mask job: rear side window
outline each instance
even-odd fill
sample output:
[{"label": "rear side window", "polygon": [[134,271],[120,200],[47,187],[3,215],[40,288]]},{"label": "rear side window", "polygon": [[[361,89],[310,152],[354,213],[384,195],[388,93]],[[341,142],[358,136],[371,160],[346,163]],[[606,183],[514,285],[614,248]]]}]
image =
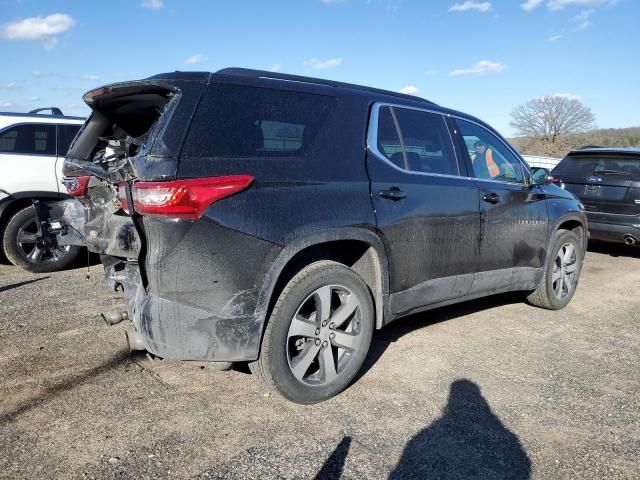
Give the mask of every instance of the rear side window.
[{"label": "rear side window", "polygon": [[640,178],[640,157],[622,157],[598,155],[592,156],[580,155],[569,156],[562,160],[558,166],[553,170],[555,174],[568,175],[583,175],[587,176],[594,175],[624,175],[636,178]]},{"label": "rear side window", "polygon": [[0,133],[0,153],[30,154],[33,155],[56,155],[56,126],[43,124],[25,124],[12,127]]},{"label": "rear side window", "polygon": [[276,157],[304,157],[308,152],[309,147],[335,102],[334,97],[263,88],[217,84],[209,86],[199,106],[186,140],[182,156],[189,157],[227,158]]},{"label": "rear side window", "polygon": [[58,156],[66,156],[69,149],[71,143],[75,137],[77,133],[80,128],[80,125],[58,125]]},{"label": "rear side window", "polygon": [[398,107],[382,106],[379,111],[378,120],[378,136],[377,140],[378,150],[389,160],[400,168],[415,172],[454,175],[459,175],[458,166],[444,118],[439,114]]}]

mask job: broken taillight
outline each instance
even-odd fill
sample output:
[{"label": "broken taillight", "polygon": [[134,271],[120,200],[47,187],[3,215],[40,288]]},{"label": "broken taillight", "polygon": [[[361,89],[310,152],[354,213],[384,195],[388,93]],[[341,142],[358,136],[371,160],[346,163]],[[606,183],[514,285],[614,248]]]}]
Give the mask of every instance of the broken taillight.
[{"label": "broken taillight", "polygon": [[[200,218],[208,206],[217,201],[247,188],[253,180],[253,176],[245,175],[228,176],[157,182],[137,182],[133,184],[132,189],[133,206],[135,211],[142,215],[189,219],[194,220]],[[123,193],[124,188],[118,190]],[[122,195],[120,201],[122,205]]]},{"label": "broken taillight", "polygon": [[66,188],[69,195],[76,197],[80,197],[86,195],[90,178],[90,176],[81,176],[77,177],[63,177],[62,182]]},{"label": "broken taillight", "polygon": [[118,184],[118,199],[121,207],[126,214],[131,214],[131,210],[129,204],[126,191],[126,182],[122,182]]}]

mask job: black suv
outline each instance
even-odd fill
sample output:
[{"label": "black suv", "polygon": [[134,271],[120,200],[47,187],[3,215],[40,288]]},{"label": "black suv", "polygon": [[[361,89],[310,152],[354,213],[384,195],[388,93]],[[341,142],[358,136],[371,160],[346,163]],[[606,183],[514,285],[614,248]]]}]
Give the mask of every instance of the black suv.
[{"label": "black suv", "polygon": [[529,291],[529,302],[548,309],[564,308],[575,292],[584,256],[587,226],[582,206],[571,194],[549,183],[548,170],[532,170],[505,140],[482,121],[413,96],[325,80],[244,69],[227,69],[212,73],[166,73],[143,80],[111,85],[88,92],[83,99],[94,111],[70,149],[64,169],[70,191],[79,201],[63,204],[66,219],[44,230],[60,234],[57,241],[66,244],[80,231],[91,251],[100,253],[110,284],[123,287],[132,327],[128,333],[131,349],[145,349],[160,357],[203,362],[248,362],[254,374],[293,402],[314,403],[336,395],[352,381],[364,361],[375,330],[411,313],[506,291]]},{"label": "black suv", "polygon": [[583,202],[589,221],[589,232],[592,239],[636,245],[640,242],[640,148],[598,148],[590,147],[572,151],[553,169],[552,174],[555,180],[562,183],[566,189],[576,195]]}]

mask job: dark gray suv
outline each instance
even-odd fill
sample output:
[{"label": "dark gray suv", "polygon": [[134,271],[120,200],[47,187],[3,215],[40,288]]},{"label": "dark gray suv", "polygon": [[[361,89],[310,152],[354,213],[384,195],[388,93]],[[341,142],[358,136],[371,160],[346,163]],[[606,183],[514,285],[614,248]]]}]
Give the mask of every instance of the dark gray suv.
[{"label": "dark gray suv", "polygon": [[566,189],[576,195],[583,202],[589,221],[589,232],[592,239],[636,245],[640,243],[640,148],[615,148],[591,147],[572,151],[553,169],[552,174],[555,181],[563,184]]},{"label": "dark gray suv", "polygon": [[352,381],[366,357],[374,331],[408,314],[501,292],[525,290],[531,303],[551,310],[565,307],[575,292],[584,255],[587,224],[581,204],[568,192],[550,183],[546,169],[531,169],[503,138],[481,120],[416,97],[332,81],[242,69],[227,69],[214,73],[166,73],[147,79],[106,86],[87,93],[84,99],[94,112],[70,149],[65,165],[68,187],[77,200],[63,205],[64,220],[44,233],[58,234],[56,242],[71,242],[79,231],[90,250],[100,254],[111,286],[123,285],[130,320],[129,345],[165,358],[212,362],[247,362],[258,377],[294,402],[314,403],[336,395]]}]

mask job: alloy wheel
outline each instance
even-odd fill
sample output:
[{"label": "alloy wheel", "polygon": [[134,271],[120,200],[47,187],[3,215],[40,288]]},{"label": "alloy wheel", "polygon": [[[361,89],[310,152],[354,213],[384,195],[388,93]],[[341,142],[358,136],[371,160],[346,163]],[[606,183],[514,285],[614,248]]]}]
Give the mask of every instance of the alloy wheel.
[{"label": "alloy wheel", "polygon": [[552,286],[554,294],[558,299],[563,299],[572,292],[575,285],[578,264],[577,259],[576,247],[572,243],[568,242],[561,246],[556,257],[552,274]]},{"label": "alloy wheel", "polygon": [[58,246],[47,245],[38,234],[38,230],[37,219],[32,218],[28,220],[19,228],[16,240],[18,249],[25,259],[33,264],[50,264],[58,262],[69,253],[71,246],[65,246],[62,247]]},{"label": "alloy wheel", "polygon": [[361,312],[360,301],[355,294],[345,287],[338,285],[329,285],[318,288],[302,302],[291,321],[287,337],[287,360],[292,373],[297,380],[307,385],[321,386],[331,383],[337,379],[348,365],[354,353],[360,349],[365,342],[361,327]]}]

